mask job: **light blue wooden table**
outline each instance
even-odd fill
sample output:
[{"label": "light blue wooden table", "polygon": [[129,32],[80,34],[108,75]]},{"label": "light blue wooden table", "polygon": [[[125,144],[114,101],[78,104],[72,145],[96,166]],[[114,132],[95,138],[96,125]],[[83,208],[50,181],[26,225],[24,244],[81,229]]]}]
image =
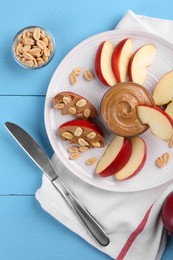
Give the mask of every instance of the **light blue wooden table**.
[{"label": "light blue wooden table", "polygon": [[[7,132],[4,126],[4,121],[12,121],[22,126],[34,136],[50,156],[54,153],[49,143],[45,130],[43,117],[45,96],[49,81],[56,68],[66,54],[77,44],[88,37],[98,33],[112,29],[129,8],[137,13],[167,19],[173,19],[173,4],[172,0],[159,1],[153,1],[147,0],[143,1],[133,0],[122,1],[118,0],[90,0],[86,1],[78,0],[51,0],[47,1],[41,0],[34,1],[12,0],[1,0],[0,3],[0,260],[53,260],[57,259],[66,260],[110,259],[109,257],[101,253],[69,230],[43,211],[34,196],[35,192],[41,183],[41,172],[23,152]],[[20,29],[29,25],[39,25],[48,29],[54,36],[57,47],[55,57],[49,65],[41,70],[31,71],[21,68],[13,59],[11,53],[11,45],[14,34]],[[173,238],[169,238],[162,260],[169,260],[173,259]]]}]

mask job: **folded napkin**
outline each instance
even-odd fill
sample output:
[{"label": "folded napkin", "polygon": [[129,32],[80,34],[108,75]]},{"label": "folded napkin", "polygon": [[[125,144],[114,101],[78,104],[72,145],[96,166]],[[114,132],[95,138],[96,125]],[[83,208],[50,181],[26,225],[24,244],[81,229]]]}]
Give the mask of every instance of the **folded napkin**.
[{"label": "folded napkin", "polygon": [[[155,188],[149,190],[134,192],[113,192],[100,189],[93,186],[83,181],[68,171],[54,153],[52,162],[61,178],[81,202],[101,224],[108,235],[110,239],[110,244],[105,247],[100,246],[92,237],[71,209],[64,200],[62,196],[57,192],[47,177],[43,174],[43,181],[41,186],[36,193],[36,197],[43,208],[55,218],[67,227],[82,237],[91,244],[114,259],[120,260],[124,259],[129,260],[151,260],[160,259],[166,244],[166,234],[161,220],[160,213],[163,203],[168,194],[173,190],[173,184],[169,182]],[[143,31],[149,31],[163,37],[173,43],[173,22],[134,14],[132,11],[128,11],[115,28],[120,29]]]}]

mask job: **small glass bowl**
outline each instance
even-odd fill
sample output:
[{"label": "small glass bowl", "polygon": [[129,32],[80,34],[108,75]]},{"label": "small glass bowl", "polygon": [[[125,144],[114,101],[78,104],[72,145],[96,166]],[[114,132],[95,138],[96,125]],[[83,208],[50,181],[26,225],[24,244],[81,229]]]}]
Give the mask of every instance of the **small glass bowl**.
[{"label": "small glass bowl", "polygon": [[[12,44],[12,53],[13,57],[18,64],[24,68],[33,70],[35,69],[39,69],[44,67],[49,64],[49,63],[52,59],[54,56],[56,47],[55,45],[55,41],[53,37],[49,31],[39,26],[29,26],[22,29],[18,32],[17,33],[14,38]],[[19,41],[19,39],[24,32],[24,31],[28,30],[29,31],[36,28],[40,28],[40,30],[44,32],[45,36],[48,36],[49,40],[52,44],[52,50],[49,57],[47,59],[44,63],[41,64],[37,63],[38,65],[29,66],[21,61],[19,58],[19,57],[16,52],[16,48],[17,44]],[[22,56],[22,53],[18,52],[21,56]],[[43,53],[40,58],[43,58],[43,54],[44,55]],[[34,57],[36,60],[36,62],[38,57]],[[23,58],[21,57],[20,57],[21,59]],[[36,45],[35,46],[36,48]]]}]

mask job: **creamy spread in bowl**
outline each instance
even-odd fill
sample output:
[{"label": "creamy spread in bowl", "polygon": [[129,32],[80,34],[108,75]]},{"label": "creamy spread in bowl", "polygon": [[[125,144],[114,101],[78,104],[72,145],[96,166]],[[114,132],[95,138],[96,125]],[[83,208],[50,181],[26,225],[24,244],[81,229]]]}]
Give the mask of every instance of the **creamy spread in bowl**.
[{"label": "creamy spread in bowl", "polygon": [[106,127],[114,133],[121,136],[126,136],[128,137],[140,134],[148,129],[148,125],[142,124],[138,118],[136,110],[136,106],[144,104],[147,105],[154,105],[154,101],[152,96],[147,90],[147,89],[140,85],[132,82],[124,82],[126,83],[121,83],[114,86],[110,88],[104,95],[101,102],[101,114]]}]

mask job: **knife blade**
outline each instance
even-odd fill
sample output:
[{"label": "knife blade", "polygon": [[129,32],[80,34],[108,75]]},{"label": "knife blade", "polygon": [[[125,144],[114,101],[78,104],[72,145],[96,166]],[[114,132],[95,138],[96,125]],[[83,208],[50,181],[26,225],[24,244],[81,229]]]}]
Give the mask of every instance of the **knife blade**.
[{"label": "knife blade", "polygon": [[59,177],[49,159],[44,151],[40,146],[24,129],[19,126],[15,124],[10,122],[6,122],[5,125],[7,129],[17,142],[37,165],[46,175],[50,180],[54,187],[58,190],[74,211],[86,227],[90,233],[101,246],[107,246],[110,242],[108,237],[100,225],[87,209],[84,207]]}]

